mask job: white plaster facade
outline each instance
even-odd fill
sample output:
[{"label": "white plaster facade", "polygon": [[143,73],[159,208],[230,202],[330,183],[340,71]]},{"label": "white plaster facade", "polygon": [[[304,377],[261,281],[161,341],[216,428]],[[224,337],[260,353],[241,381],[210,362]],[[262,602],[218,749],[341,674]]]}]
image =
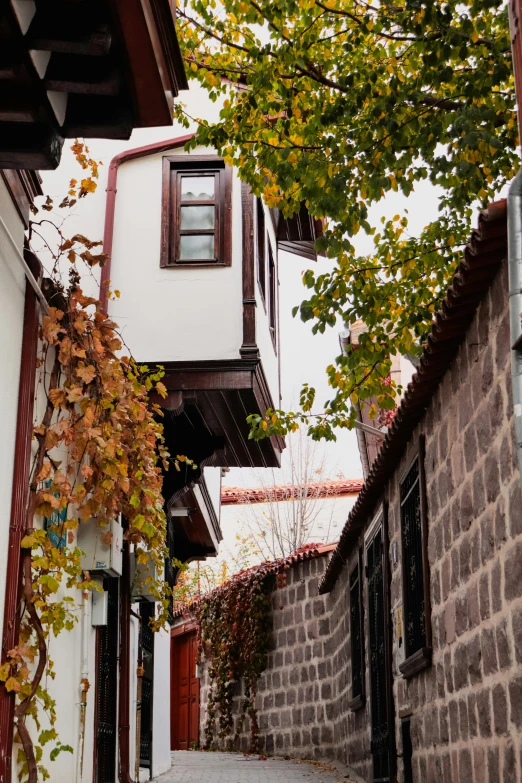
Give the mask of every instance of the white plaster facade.
[{"label": "white plaster facade", "polygon": [[[155,361],[239,359],[243,332],[241,184],[235,172],[232,178],[232,263],[230,267],[160,269],[159,262],[162,162],[163,153],[121,164],[118,176],[112,261],[111,288],[121,291],[121,298],[110,303],[110,313],[121,326],[126,343],[138,360]],[[78,622],[74,629],[50,641],[50,653],[59,676],[46,684],[57,703],[57,729],[61,742],[72,746],[74,754],[61,753],[55,762],[47,762],[53,783],[89,783],[93,780],[96,630],[91,623],[92,596],[88,598],[82,614],[82,595],[76,595]],[[2,437],[0,445],[0,595],[4,595],[23,319],[25,278],[0,227],[0,321],[4,338],[0,345],[0,365],[2,369]],[[68,216],[64,228],[67,236],[79,231],[94,240],[103,235],[108,164],[114,155],[128,149],[187,134],[186,128],[136,130],[128,142],[95,140],[89,143],[91,156],[102,162],[97,192],[80,201]],[[170,767],[170,634],[162,631],[155,638],[152,775],[158,775]],[[256,338],[274,405],[280,402],[278,357],[269,332],[268,316],[261,298],[256,271]],[[69,150],[64,150],[61,167],[55,172],[43,172],[43,192],[58,200],[67,190],[70,179],[79,177],[79,169]],[[130,691],[131,709],[130,754],[132,775],[136,750],[136,669],[139,621],[131,619],[131,668]],[[23,224],[0,178],[0,215],[21,250],[23,246]],[[215,118],[219,109],[198,87],[190,92],[186,101],[191,114]],[[221,475],[220,468],[205,468],[205,481],[219,520]],[[91,685],[87,698],[85,732],[81,739],[80,680],[86,675]],[[86,292],[96,296],[99,283],[98,270],[83,281]],[[277,265],[277,245],[272,223],[266,210],[266,227]],[[45,269],[49,264],[44,251],[39,257]],[[0,600],[0,624],[3,618],[3,600]]]}]

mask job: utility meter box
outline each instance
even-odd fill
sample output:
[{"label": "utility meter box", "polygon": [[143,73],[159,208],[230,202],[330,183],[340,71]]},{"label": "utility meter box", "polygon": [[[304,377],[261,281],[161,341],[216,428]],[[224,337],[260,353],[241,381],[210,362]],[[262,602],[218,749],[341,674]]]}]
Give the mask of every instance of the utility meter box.
[{"label": "utility meter box", "polygon": [[95,591],[92,594],[91,625],[94,627],[107,625],[108,611],[108,592],[104,591],[101,592]]},{"label": "utility meter box", "polygon": [[78,546],[85,554],[82,558],[82,569],[95,574],[101,572],[111,576],[122,576],[122,555],[123,533],[121,524],[116,520],[112,520],[108,526],[101,528],[97,526],[96,519],[92,518],[86,522],[80,523],[78,530],[78,536],[77,540]]},{"label": "utility meter box", "polygon": [[155,602],[159,600],[150,590],[150,579],[156,580],[158,578],[156,566],[153,560],[149,559],[146,563],[138,563],[136,555],[134,552],[131,562],[131,593],[133,600],[137,601],[142,600],[146,600],[151,602]]}]

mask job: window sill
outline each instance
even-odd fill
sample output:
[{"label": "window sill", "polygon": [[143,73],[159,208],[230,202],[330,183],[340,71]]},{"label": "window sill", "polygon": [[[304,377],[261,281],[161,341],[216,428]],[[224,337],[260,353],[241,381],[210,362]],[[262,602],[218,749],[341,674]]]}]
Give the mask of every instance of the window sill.
[{"label": "window sill", "polygon": [[432,649],[424,647],[420,649],[407,658],[403,663],[399,665],[399,670],[403,675],[407,679],[413,676],[419,672],[431,666],[432,654]]},{"label": "window sill", "polygon": [[355,712],[359,710],[365,706],[366,700],[364,694],[359,694],[351,700],[348,704],[350,711]]}]

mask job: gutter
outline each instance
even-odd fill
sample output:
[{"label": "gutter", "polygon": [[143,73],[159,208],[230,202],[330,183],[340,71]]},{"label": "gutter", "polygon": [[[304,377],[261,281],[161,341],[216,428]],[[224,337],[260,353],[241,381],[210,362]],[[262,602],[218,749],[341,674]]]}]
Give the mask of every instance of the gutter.
[{"label": "gutter", "polygon": [[125,162],[182,147],[195,136],[195,132],[186,135],[128,150],[118,153],[110,162],[108,174],[103,243],[103,253],[107,255],[107,259],[101,273],[99,298],[101,311],[107,314],[108,306],[107,294],[109,290],[113,242],[118,170],[120,165]]},{"label": "gutter", "polygon": [[516,439],[520,478],[522,483],[522,170],[519,171],[510,188],[508,198],[508,258],[510,327],[512,347],[512,381]]}]

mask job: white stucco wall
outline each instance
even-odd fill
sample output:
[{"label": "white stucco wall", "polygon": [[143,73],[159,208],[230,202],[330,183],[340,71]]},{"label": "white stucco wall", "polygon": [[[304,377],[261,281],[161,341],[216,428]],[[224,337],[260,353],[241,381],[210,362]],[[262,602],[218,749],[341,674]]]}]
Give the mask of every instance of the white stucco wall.
[{"label": "white stucco wall", "polygon": [[[25,291],[25,277],[22,269],[16,260],[14,251],[5,233],[3,226],[0,223],[0,333],[2,337],[0,341],[0,361],[2,384],[1,398],[2,422],[2,436],[0,441],[0,628],[3,628],[3,619],[8,538],[9,534],[16,426],[17,414]],[[0,177],[0,216],[19,248],[23,247],[23,225],[4,183]]]},{"label": "white stucco wall", "polygon": [[[232,179],[232,263],[230,267],[186,267],[160,268],[162,161],[167,152],[121,164],[118,177],[111,273],[111,289],[121,291],[120,299],[111,303],[109,311],[121,327],[125,341],[139,362],[221,359],[238,359],[242,338],[242,256],[241,189],[237,174]],[[176,155],[214,154],[212,149],[199,147],[191,154],[175,149]]]},{"label": "white stucco wall", "polygon": [[157,632],[154,642],[154,671],[153,694],[153,738],[152,761],[152,776],[157,777],[171,768],[170,746],[171,742],[170,729],[170,630],[162,630]]}]

